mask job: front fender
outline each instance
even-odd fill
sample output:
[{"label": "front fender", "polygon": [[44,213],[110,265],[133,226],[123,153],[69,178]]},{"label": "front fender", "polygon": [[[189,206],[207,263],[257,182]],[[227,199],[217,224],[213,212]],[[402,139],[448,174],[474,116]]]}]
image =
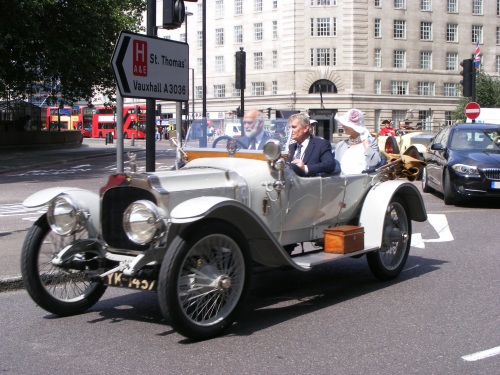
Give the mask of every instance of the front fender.
[{"label": "front fender", "polygon": [[216,219],[228,222],[228,224],[234,225],[245,237],[248,242],[253,260],[268,267],[287,266],[291,266],[302,271],[309,270],[296,264],[291,259],[269,228],[255,212],[240,202],[229,198],[213,196],[205,196],[191,199],[183,202],[172,209],[170,218],[173,225],[188,225],[203,219]]},{"label": "front fender", "polygon": [[70,196],[76,203],[80,209],[87,213],[87,229],[91,237],[97,236],[99,227],[100,211],[100,200],[99,195],[91,191],[79,188],[65,187],[55,187],[53,188],[45,189],[33,194],[23,201],[23,205],[26,207],[39,207],[47,204],[58,195],[63,194]]},{"label": "front fender", "polygon": [[407,215],[410,220],[422,222],[427,220],[426,210],[420,193],[413,183],[401,180],[391,180],[375,185],[369,192],[365,198],[360,217],[359,225],[364,227],[365,233],[365,248],[377,247],[381,248],[385,214],[388,206],[392,198],[396,195],[400,196],[405,202],[408,210]]}]

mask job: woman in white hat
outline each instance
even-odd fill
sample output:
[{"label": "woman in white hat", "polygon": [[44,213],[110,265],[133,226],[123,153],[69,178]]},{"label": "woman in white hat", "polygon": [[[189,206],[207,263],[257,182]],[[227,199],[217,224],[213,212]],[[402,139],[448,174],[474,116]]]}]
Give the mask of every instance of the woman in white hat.
[{"label": "woman in white hat", "polygon": [[357,109],[351,109],[342,116],[336,116],[335,119],[343,126],[345,134],[349,135],[349,138],[338,143],[335,147],[335,159],[340,162],[342,174],[358,174],[378,165],[381,160],[379,149],[376,139],[372,137],[366,128],[364,121],[364,116],[363,112]]}]

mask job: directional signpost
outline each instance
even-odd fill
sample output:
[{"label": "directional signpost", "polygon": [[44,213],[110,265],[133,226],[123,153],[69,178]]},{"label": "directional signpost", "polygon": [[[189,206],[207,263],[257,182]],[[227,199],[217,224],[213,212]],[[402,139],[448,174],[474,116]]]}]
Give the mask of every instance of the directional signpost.
[{"label": "directional signpost", "polygon": [[189,101],[189,45],[185,43],[123,31],[120,35],[112,57],[112,66],[120,93],[124,97],[167,100],[176,101]]},{"label": "directional signpost", "polygon": [[465,107],[465,113],[466,117],[472,120],[476,119],[480,114],[480,107],[478,103],[474,102],[469,102]]}]

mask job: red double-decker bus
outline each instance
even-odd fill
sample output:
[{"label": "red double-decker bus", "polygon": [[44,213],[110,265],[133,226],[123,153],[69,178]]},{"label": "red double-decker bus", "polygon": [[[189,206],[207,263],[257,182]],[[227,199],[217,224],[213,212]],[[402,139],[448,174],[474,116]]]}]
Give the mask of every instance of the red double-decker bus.
[{"label": "red double-decker bus", "polygon": [[71,111],[71,119],[74,129],[79,129],[84,137],[92,137],[92,123],[93,115],[95,111],[93,107],[82,106],[84,107],[73,107]]},{"label": "red double-decker bus", "polygon": [[55,107],[48,107],[46,108],[41,108],[41,115],[42,127],[44,130],[55,131],[75,130],[75,129],[71,120],[71,108],[67,107],[63,108]]},{"label": "red double-decker bus", "polygon": [[[136,139],[145,139],[146,118],[145,109],[145,105],[140,106],[124,106],[123,111],[123,135],[125,139],[134,137]],[[92,119],[92,137],[97,138],[101,138],[105,137],[107,133],[112,133],[114,138],[116,138],[116,111],[115,107],[103,106],[95,107],[95,112]]]}]

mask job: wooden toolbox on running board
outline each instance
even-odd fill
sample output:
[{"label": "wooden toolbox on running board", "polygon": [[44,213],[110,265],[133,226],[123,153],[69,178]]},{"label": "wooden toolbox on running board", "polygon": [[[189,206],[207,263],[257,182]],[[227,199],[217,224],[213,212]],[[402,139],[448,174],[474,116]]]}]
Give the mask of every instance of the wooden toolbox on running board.
[{"label": "wooden toolbox on running board", "polygon": [[324,252],[330,253],[345,254],[361,250],[364,248],[364,229],[363,227],[348,225],[341,226],[330,228],[324,230]]}]

